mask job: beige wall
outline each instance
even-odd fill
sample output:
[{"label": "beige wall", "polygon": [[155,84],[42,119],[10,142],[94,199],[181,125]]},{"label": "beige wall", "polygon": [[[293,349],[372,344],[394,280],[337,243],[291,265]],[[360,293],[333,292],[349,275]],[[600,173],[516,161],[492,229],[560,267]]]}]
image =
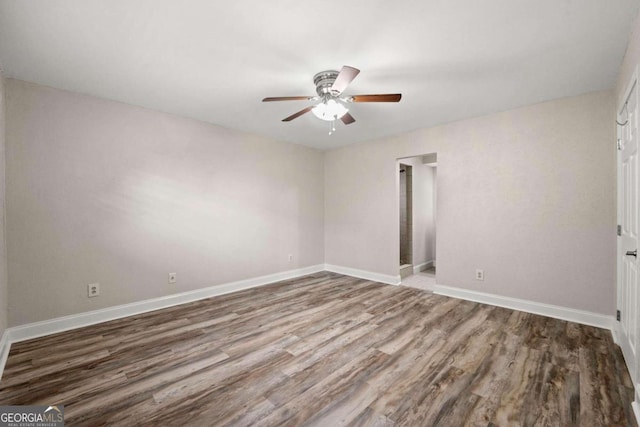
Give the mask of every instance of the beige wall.
[{"label": "beige wall", "polygon": [[[9,324],[16,325],[180,292],[323,263],[323,152],[295,144],[281,143],[180,117],[18,81],[7,78],[7,241],[10,278],[9,301]],[[90,299],[86,298],[86,284],[99,281],[102,296]],[[167,273],[177,271],[178,281],[174,286],[167,283]],[[293,262],[288,262],[288,254],[294,254]]]},{"label": "beige wall", "polygon": [[[397,158],[438,152],[438,189],[437,224],[438,280],[441,284],[608,314],[614,311],[615,273],[615,160],[612,92],[606,91],[554,101],[324,152],[292,144],[280,143],[199,122],[131,106],[7,79],[7,236],[11,326],[307,266],[322,262],[396,276],[398,267]],[[102,296],[86,299],[86,284],[100,281]],[[476,267],[486,270],[484,283],[473,279]],[[178,284],[167,285],[167,272],[178,272]]]},{"label": "beige wall", "polygon": [[0,72],[0,338],[8,325],[8,287],[6,257],[6,251],[4,219],[5,211],[5,130],[6,126],[5,117],[5,80]]},{"label": "beige wall", "polygon": [[423,163],[422,156],[399,160],[402,163],[412,165],[412,194],[413,198],[412,203],[413,210],[412,217],[412,243],[413,265],[416,266],[435,259],[434,247],[435,243],[434,202],[434,169]]},{"label": "beige wall", "polygon": [[[330,264],[397,276],[398,226],[396,158],[438,152],[437,244],[438,282],[444,285],[611,315],[615,309],[615,176],[614,96],[610,90],[525,107],[501,113],[416,131],[377,141],[353,145],[325,153],[325,261]],[[485,282],[475,281],[474,274],[476,268],[485,269]]]}]

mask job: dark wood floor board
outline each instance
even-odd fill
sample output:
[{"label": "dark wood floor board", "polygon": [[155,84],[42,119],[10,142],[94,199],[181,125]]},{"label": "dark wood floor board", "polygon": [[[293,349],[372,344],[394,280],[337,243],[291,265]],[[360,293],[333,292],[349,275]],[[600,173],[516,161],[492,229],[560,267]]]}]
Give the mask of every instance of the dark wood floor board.
[{"label": "dark wood floor board", "polygon": [[394,427],[395,423],[386,417],[376,413],[370,408],[366,408],[364,411],[359,414],[352,422],[348,424],[348,427]]},{"label": "dark wood floor board", "polygon": [[[470,394],[464,394],[459,398],[451,397],[441,404],[435,417],[429,417],[428,413],[424,418],[428,422],[433,423],[427,425],[440,426],[453,425],[476,426],[485,426],[489,423],[489,419],[471,419],[471,416],[478,410],[482,398],[472,393]],[[415,425],[409,421],[397,425]]]},{"label": "dark wood floor board", "polygon": [[[37,378],[43,377],[66,370],[72,370],[76,367],[82,366],[91,363],[107,358],[109,354],[108,350],[101,349],[88,352],[83,355],[79,355],[47,365],[35,366],[36,364],[32,362],[33,367],[28,373],[29,377],[32,375]],[[2,381],[3,387],[6,382],[6,387],[15,387],[23,383],[26,375],[21,376],[11,376],[5,380],[4,377]]]},{"label": "dark wood floor board", "polygon": [[303,393],[316,385],[316,384],[343,367],[344,365],[352,362],[354,358],[361,357],[365,353],[374,350],[371,346],[361,346],[362,343],[355,340],[345,346],[343,351],[326,351],[326,347],[322,357],[315,357],[311,359],[306,357],[294,357],[283,367],[282,372],[287,374],[288,380],[271,389],[265,394],[271,402],[277,405],[282,405],[289,401],[291,397]]},{"label": "dark wood floor board", "polygon": [[[281,354],[270,361],[270,365],[259,366],[254,369],[237,372],[214,384],[203,382],[204,387],[189,390],[189,393],[175,394],[171,396],[171,405],[166,405],[168,411],[164,414],[171,418],[179,419],[179,415],[190,420],[190,425],[211,425],[211,420],[215,418],[215,425],[221,425],[235,418],[242,418],[248,407],[253,409],[251,405],[268,403],[267,407],[274,408],[265,398],[261,397],[265,390],[287,379],[284,374],[274,374],[274,367],[289,356]],[[120,424],[127,425],[128,420],[136,420],[153,417],[158,407],[155,398],[124,408],[117,413],[105,412],[104,417],[108,419],[110,424]],[[199,424],[197,420],[205,420],[208,416],[210,422]],[[252,416],[257,417],[258,413]]]},{"label": "dark wood floor board", "polygon": [[[464,425],[473,426],[492,426],[492,421],[495,417],[495,413],[498,406],[496,402],[499,401],[499,395],[497,396],[484,397],[476,395],[475,393],[471,393],[470,401],[476,402],[472,408],[465,406],[467,409],[467,413],[462,416],[466,420]],[[465,404],[468,402],[462,402]]]},{"label": "dark wood floor board", "polygon": [[[421,400],[424,391],[442,373],[442,369],[447,369],[451,366],[449,362],[452,352],[460,342],[447,339],[437,339],[425,342],[432,344],[425,347],[421,347],[419,352],[413,353],[416,357],[415,361],[396,377],[388,379],[390,387],[385,390],[371,406],[376,412],[382,414],[395,421],[398,414],[404,412],[403,407],[409,407],[415,402]],[[437,337],[443,336],[442,330],[432,336]]]},{"label": "dark wood floor board", "polygon": [[[100,413],[122,412],[123,408],[135,405],[139,402],[150,401],[154,398],[152,391],[163,387],[173,387],[177,384],[184,384],[184,379],[195,375],[195,373],[210,372],[205,369],[215,365],[228,358],[223,353],[217,357],[203,359],[141,379],[128,381],[124,385],[110,389],[108,393],[102,393],[92,396],[84,402],[77,402],[71,401],[69,405],[65,405],[65,417],[72,420],[76,418],[101,420]],[[81,403],[76,405],[73,403]]]},{"label": "dark wood floor board", "polygon": [[[220,417],[220,426],[251,426],[255,425],[257,421],[263,418],[274,410],[275,406],[268,400],[260,396],[256,399],[256,403],[247,405],[248,406],[241,411],[239,411],[228,417]],[[217,419],[215,414],[206,421],[213,419]]]},{"label": "dark wood floor board", "polygon": [[311,349],[295,357],[283,370],[285,374],[292,376],[299,372],[309,368],[334,353],[340,353],[344,348],[349,347],[350,343],[355,342],[362,337],[369,337],[378,330],[378,324],[362,323],[354,326],[346,331],[341,335],[333,338],[319,348]]},{"label": "dark wood floor board", "polygon": [[502,333],[496,328],[485,328],[476,329],[470,332],[466,339],[459,344],[450,354],[448,362],[452,366],[462,369],[467,372],[476,372],[482,364],[485,359],[493,359],[495,348],[504,337]]},{"label": "dark wood floor board", "polygon": [[272,340],[273,338],[286,333],[292,335],[291,331],[293,328],[312,323],[321,314],[327,315],[339,311],[339,307],[336,306],[331,309],[324,307],[315,307],[271,318],[268,323],[261,322],[248,324],[238,324],[240,328],[232,331],[225,329],[212,330],[211,328],[204,328],[205,333],[214,332],[212,336],[216,336],[216,342],[226,351],[230,353],[240,353],[255,346],[259,346]]},{"label": "dark wood floor board", "polygon": [[356,355],[347,363],[316,383],[310,388],[293,397],[255,425],[262,426],[291,426],[300,425],[313,416],[318,416],[326,420],[318,425],[331,425],[325,418],[322,409],[337,401],[342,397],[352,396],[354,384],[363,384],[367,376],[372,372],[381,367],[389,356],[374,349]]},{"label": "dark wood floor board", "polygon": [[[337,369],[345,363],[348,363],[352,356],[360,351],[374,347],[378,349],[387,347],[396,343],[396,339],[400,334],[393,329],[383,334],[373,333],[362,334],[358,333],[350,334],[346,333],[335,341],[325,342],[323,346],[308,350],[308,353],[295,358],[291,362],[291,366],[285,367],[285,372],[292,376],[292,381],[282,386],[280,390],[275,390],[268,396],[271,401],[280,403],[285,402],[288,396],[302,392],[309,388],[324,377]],[[413,343],[419,345],[429,341],[426,336],[430,336],[441,338],[442,334],[433,330],[418,339],[414,339]],[[406,316],[407,327],[402,329],[408,330],[414,320],[417,325],[419,317]],[[405,353],[408,359],[415,358],[416,354],[410,351]],[[386,373],[394,370],[385,369]],[[406,364],[402,367],[406,369]],[[414,362],[411,360],[406,363]]]},{"label": "dark wood floor board", "polygon": [[451,400],[459,399],[463,391],[471,382],[471,374],[453,366],[449,366],[439,372],[421,376],[419,380],[409,392],[408,396],[396,409],[390,417],[398,425],[404,426],[417,425],[436,425],[435,420],[443,417],[443,412],[447,411]]},{"label": "dark wood floor board", "polygon": [[377,344],[377,349],[387,354],[392,355],[399,353],[404,353],[414,357],[420,354],[418,350],[425,341],[430,341],[430,335],[436,335],[438,339],[445,339],[446,335],[439,330],[432,327],[436,321],[437,318],[430,316],[420,316],[408,314],[409,320],[407,324],[397,329],[395,333],[385,342]]},{"label": "dark wood floor board", "polygon": [[[57,389],[57,400],[68,402],[81,402],[85,399],[91,399],[96,396],[110,392],[126,385],[128,380],[124,373],[111,373],[82,378],[71,383],[63,381],[48,384]],[[34,404],[41,405],[47,405],[50,397],[45,388],[39,387],[30,391],[29,394],[21,397],[16,397],[16,400],[22,400],[26,399]]]},{"label": "dark wood floor board", "polygon": [[[613,373],[616,369],[611,366],[611,358],[606,354],[586,348],[580,348],[580,360],[581,386],[580,390],[581,416],[582,419],[588,419],[588,413],[594,408],[604,407],[607,410],[599,412],[592,420],[594,426],[618,425],[624,418],[624,408],[614,403],[620,398],[619,388],[615,386],[617,382],[607,375],[602,382],[594,383],[601,372]],[[610,369],[607,371],[602,371],[605,369]]]},{"label": "dark wood floor board", "polygon": [[129,380],[137,380],[149,377],[165,371],[173,370],[182,366],[190,364],[200,359],[209,360],[225,360],[229,358],[229,355],[221,351],[215,344],[208,343],[196,346],[192,348],[183,348],[177,351],[167,350],[163,348],[156,350],[148,350],[142,353],[140,357],[133,357],[122,355],[113,355],[119,360],[126,356],[130,361],[122,370]]},{"label": "dark wood floor board", "polygon": [[474,382],[470,391],[475,394],[487,400],[482,403],[486,406],[497,407],[501,395],[512,375],[512,369],[517,353],[520,348],[521,338],[506,331],[501,332],[499,342],[492,346],[491,352],[486,354],[481,363],[476,370],[478,377]]},{"label": "dark wood floor board", "polygon": [[391,286],[332,273],[323,272],[83,328],[13,344],[0,386],[0,404],[64,404],[67,426],[125,425],[334,426],[413,426],[417,425],[470,426],[636,426],[631,409],[633,390],[620,350],[613,342],[609,331],[506,309],[439,296],[411,288]]},{"label": "dark wood floor board", "polygon": [[437,328],[449,336],[455,336],[454,340],[456,340],[459,333],[466,334],[469,328],[477,327],[478,325],[473,322],[467,322],[467,319],[474,319],[478,322],[485,322],[489,313],[491,311],[489,307],[480,305],[481,304],[465,301],[461,301],[456,306],[449,311],[447,313],[443,319],[444,321],[438,323]]},{"label": "dark wood floor board", "polygon": [[[530,349],[524,346],[520,346],[517,350],[513,361],[509,368],[509,375],[500,394],[500,399],[493,422],[497,425],[532,425],[539,413],[538,407],[539,403],[535,395],[535,391],[539,389],[541,385],[538,381],[540,377],[537,373],[540,368],[542,358],[540,352],[534,349]],[[531,407],[523,407],[525,402]]]},{"label": "dark wood floor board", "polygon": [[218,413],[215,418],[221,424],[231,423],[235,419],[241,419],[246,415],[247,407],[251,407],[249,402],[255,402],[261,406],[249,418],[256,421],[272,411],[263,411],[268,407],[272,410],[276,407],[265,397],[268,391],[287,381],[288,377],[280,372],[274,366],[283,364],[289,359],[289,355],[282,355],[272,363],[274,364],[258,366],[250,371],[242,372],[228,379],[223,386],[203,392],[208,395],[207,401],[213,402],[218,406],[222,406],[217,409]]},{"label": "dark wood floor board", "polygon": [[324,322],[317,322],[311,325],[306,325],[302,328],[293,329],[292,334],[301,337],[301,340],[286,348],[288,352],[295,356],[299,355],[316,348],[326,342],[341,335],[348,330],[366,322],[374,316],[367,313],[363,313],[331,318],[328,319],[335,319]]},{"label": "dark wood floor board", "polygon": [[510,310],[511,314],[503,325],[503,330],[505,330],[524,339],[524,338],[529,332],[530,321],[531,317],[529,313],[514,310]]},{"label": "dark wood floor board", "polygon": [[383,298],[379,301],[372,301],[371,304],[367,304],[367,312],[376,316],[382,315],[386,313],[396,312],[407,306],[414,303],[414,298],[419,295],[420,291],[409,288],[402,288],[399,292],[390,296]]},{"label": "dark wood floor board", "polygon": [[341,282],[345,292],[341,296],[342,298],[349,299],[361,296],[365,296],[365,303],[371,303],[375,301],[379,301],[379,299],[387,294],[385,291],[385,285],[382,284],[361,279],[351,285],[349,279],[345,279],[350,276],[342,276],[343,280]]},{"label": "dark wood floor board", "polygon": [[354,380],[348,391],[342,393],[342,396],[333,399],[322,408],[305,421],[303,425],[313,426],[317,425],[320,426],[324,425],[343,426],[348,425],[357,419],[361,413],[367,410],[369,404],[373,402],[376,398],[377,392],[375,388],[371,386],[366,382]]},{"label": "dark wood floor board", "polygon": [[[50,360],[57,358],[65,358],[71,354],[81,354],[86,351],[87,346],[91,346],[94,344],[101,344],[104,340],[104,336],[97,334],[93,336],[82,337],[78,340],[68,334],[55,334],[55,337],[45,337],[33,340],[22,342],[19,350],[12,352],[12,358],[7,360],[6,369],[11,369],[25,361],[31,361],[33,358],[33,353],[37,354],[39,360],[43,361],[48,358]],[[42,355],[42,347],[48,344],[54,345],[58,351]]]},{"label": "dark wood floor board", "polygon": [[[326,277],[314,277],[308,280],[303,280],[296,282],[294,288],[291,285],[283,286],[270,287],[270,293],[259,300],[253,301],[249,305],[244,297],[244,303],[236,309],[237,312],[243,314],[249,310],[252,305],[254,309],[273,306],[274,304],[283,303],[288,306],[301,302],[308,305],[311,301],[319,301],[329,299],[334,299],[341,294],[354,288],[350,288],[343,290],[340,285],[349,282],[344,276],[333,279]],[[363,281],[361,280],[357,283],[351,283],[355,286],[361,285]],[[308,298],[311,294],[314,298]]]},{"label": "dark wood floor board", "polygon": [[[431,356],[441,348],[445,341],[442,333],[437,330],[430,330],[404,347],[401,351],[397,351],[391,354],[385,369],[367,379],[368,383],[377,390],[378,394],[377,402],[384,402],[383,397],[387,396],[391,397],[394,401],[401,401],[405,396],[396,395],[396,391],[409,388],[412,383],[411,381],[417,377],[424,367],[424,362]],[[377,408],[376,412],[386,414],[391,412]]]},{"label": "dark wood floor board", "polygon": [[153,397],[157,404],[169,404],[186,396],[222,386],[228,383],[229,379],[248,371],[255,369],[263,364],[270,364],[276,368],[280,365],[279,361],[291,359],[290,355],[282,349],[297,338],[290,336],[285,336],[277,342],[273,343],[269,347],[265,347],[239,357],[228,358],[223,364],[224,368],[218,370],[218,366],[205,370],[198,370],[178,381],[169,382],[154,390]]}]

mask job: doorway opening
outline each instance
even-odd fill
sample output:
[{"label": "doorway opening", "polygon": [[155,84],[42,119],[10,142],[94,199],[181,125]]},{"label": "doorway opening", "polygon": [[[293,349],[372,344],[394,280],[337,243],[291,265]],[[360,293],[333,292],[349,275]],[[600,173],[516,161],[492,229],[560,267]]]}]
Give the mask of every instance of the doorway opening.
[{"label": "doorway opening", "polygon": [[436,202],[437,156],[436,152],[428,154],[398,159],[397,164],[398,171],[399,231],[399,273],[403,284],[427,289],[435,287],[436,249]]},{"label": "doorway opening", "polygon": [[407,164],[399,163],[399,206],[400,222],[399,226],[400,240],[400,255],[399,259],[400,269],[400,274],[401,278],[411,275],[413,271],[412,259],[413,221],[412,215],[413,211],[412,206],[412,166]]}]

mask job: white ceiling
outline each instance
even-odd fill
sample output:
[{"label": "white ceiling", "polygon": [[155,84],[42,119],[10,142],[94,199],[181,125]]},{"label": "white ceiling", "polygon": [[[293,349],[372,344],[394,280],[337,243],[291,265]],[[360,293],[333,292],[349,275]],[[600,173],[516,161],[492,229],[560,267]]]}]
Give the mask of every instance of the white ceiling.
[{"label": "white ceiling", "polygon": [[[325,149],[494,112],[529,104],[614,87],[640,0],[454,0],[411,0],[391,2],[387,0],[327,0],[320,2],[284,0],[239,0],[233,1],[179,0],[0,0],[0,65],[7,76],[191,117],[230,128]],[[309,105],[304,101],[261,103],[265,96],[314,95],[313,74],[326,69],[337,69],[346,64],[362,70],[344,94],[403,93],[400,104],[352,104],[350,110],[357,122],[348,126],[338,123],[336,134],[328,136],[328,124],[308,114],[286,124],[281,119]]]}]

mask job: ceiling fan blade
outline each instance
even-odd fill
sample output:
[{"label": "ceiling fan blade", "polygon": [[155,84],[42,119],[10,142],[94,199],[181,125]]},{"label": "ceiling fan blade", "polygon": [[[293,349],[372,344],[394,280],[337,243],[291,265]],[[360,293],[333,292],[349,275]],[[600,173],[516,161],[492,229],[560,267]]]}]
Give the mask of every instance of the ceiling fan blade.
[{"label": "ceiling fan blade", "polygon": [[304,114],[312,110],[313,106],[310,106],[306,108],[302,110],[301,110],[294,114],[282,120],[283,122],[287,122],[291,121]]},{"label": "ceiling fan blade", "polygon": [[262,100],[262,102],[283,101],[307,100],[311,100],[315,98],[317,98],[313,96],[288,96],[284,97],[267,97]]},{"label": "ceiling fan blade", "polygon": [[373,95],[356,95],[352,96],[347,99],[348,102],[400,102],[402,95],[400,94],[377,94]]},{"label": "ceiling fan blade", "polygon": [[343,66],[331,88],[331,93],[342,93],[347,87],[355,78],[359,73],[361,71],[353,67],[347,66]]},{"label": "ceiling fan blade", "polygon": [[348,125],[355,122],[356,120],[348,112],[342,116],[340,120],[346,125]]}]

